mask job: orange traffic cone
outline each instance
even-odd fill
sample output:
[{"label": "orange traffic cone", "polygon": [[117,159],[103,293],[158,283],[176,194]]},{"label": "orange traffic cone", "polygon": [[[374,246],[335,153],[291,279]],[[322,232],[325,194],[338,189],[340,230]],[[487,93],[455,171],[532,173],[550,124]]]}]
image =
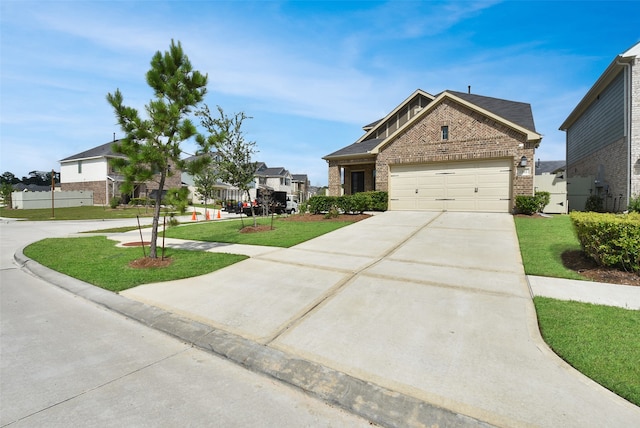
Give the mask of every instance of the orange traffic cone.
[{"label": "orange traffic cone", "polygon": [[206,211],[206,220],[210,220],[211,219],[210,216],[209,211]]},{"label": "orange traffic cone", "polygon": [[192,219],[193,221],[197,220],[196,211],[194,210],[192,214]]},{"label": "orange traffic cone", "polygon": [[217,215],[217,219],[220,219],[221,217],[221,210],[218,210]]}]

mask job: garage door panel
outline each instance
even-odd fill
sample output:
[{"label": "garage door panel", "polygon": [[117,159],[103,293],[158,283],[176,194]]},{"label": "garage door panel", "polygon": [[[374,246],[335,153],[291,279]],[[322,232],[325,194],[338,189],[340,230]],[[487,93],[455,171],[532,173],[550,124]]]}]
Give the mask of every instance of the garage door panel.
[{"label": "garage door panel", "polygon": [[511,179],[510,160],[497,160],[466,162],[449,162],[414,165],[406,165],[392,166],[391,170],[389,187],[390,191],[390,209],[444,210],[461,211],[508,212],[510,207]]},{"label": "garage door panel", "polygon": [[417,198],[416,210],[434,210],[441,211],[445,209],[445,201],[434,198]]}]

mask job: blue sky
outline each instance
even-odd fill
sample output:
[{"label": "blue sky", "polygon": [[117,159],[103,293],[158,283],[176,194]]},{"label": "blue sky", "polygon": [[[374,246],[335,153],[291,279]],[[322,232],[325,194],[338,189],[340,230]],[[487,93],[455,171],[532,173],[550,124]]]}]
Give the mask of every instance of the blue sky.
[{"label": "blue sky", "polygon": [[[382,117],[418,88],[435,95],[444,90],[466,91],[469,84],[473,93],[532,104],[537,131],[545,136],[535,156],[543,160],[564,159],[564,133],[558,127],[615,57],[640,41],[640,1],[567,2],[479,1],[302,2],[264,1],[32,1],[1,0],[0,11],[0,173],[10,171],[20,178],[33,170],[59,170],[59,160],[123,136],[105,96],[119,87],[127,104],[142,111],[153,95],[144,78],[154,52],[167,50],[172,38],[181,42],[195,69],[209,75],[207,103],[213,110],[218,104],[229,114],[241,111],[254,118],[245,122],[246,138],[256,142],[258,160],[272,167],[283,166],[295,174],[308,174],[312,185],[327,185],[327,164],[321,157],[352,143],[363,134],[362,126]],[[195,145],[186,142],[184,150],[192,153]]]}]

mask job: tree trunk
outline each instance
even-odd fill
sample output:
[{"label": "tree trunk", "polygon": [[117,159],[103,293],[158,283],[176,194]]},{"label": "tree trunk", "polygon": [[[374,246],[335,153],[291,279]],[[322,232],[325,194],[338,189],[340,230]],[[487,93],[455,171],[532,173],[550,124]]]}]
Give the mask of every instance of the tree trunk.
[{"label": "tree trunk", "polygon": [[150,250],[149,257],[153,259],[157,258],[157,242],[159,221],[161,206],[162,197],[162,193],[164,186],[166,176],[166,172],[162,172],[160,178],[158,190],[156,194],[154,212],[152,226],[152,232],[150,246]]}]

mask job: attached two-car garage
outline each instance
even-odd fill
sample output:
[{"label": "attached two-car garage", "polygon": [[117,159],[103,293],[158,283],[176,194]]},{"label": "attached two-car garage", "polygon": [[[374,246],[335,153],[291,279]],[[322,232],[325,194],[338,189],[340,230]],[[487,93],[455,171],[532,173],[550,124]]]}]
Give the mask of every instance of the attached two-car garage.
[{"label": "attached two-car garage", "polygon": [[389,185],[389,210],[428,210],[451,211],[500,212],[509,212],[511,207],[511,189],[512,159],[493,159],[492,160],[453,162],[440,162],[424,164],[400,164],[390,166]]}]

